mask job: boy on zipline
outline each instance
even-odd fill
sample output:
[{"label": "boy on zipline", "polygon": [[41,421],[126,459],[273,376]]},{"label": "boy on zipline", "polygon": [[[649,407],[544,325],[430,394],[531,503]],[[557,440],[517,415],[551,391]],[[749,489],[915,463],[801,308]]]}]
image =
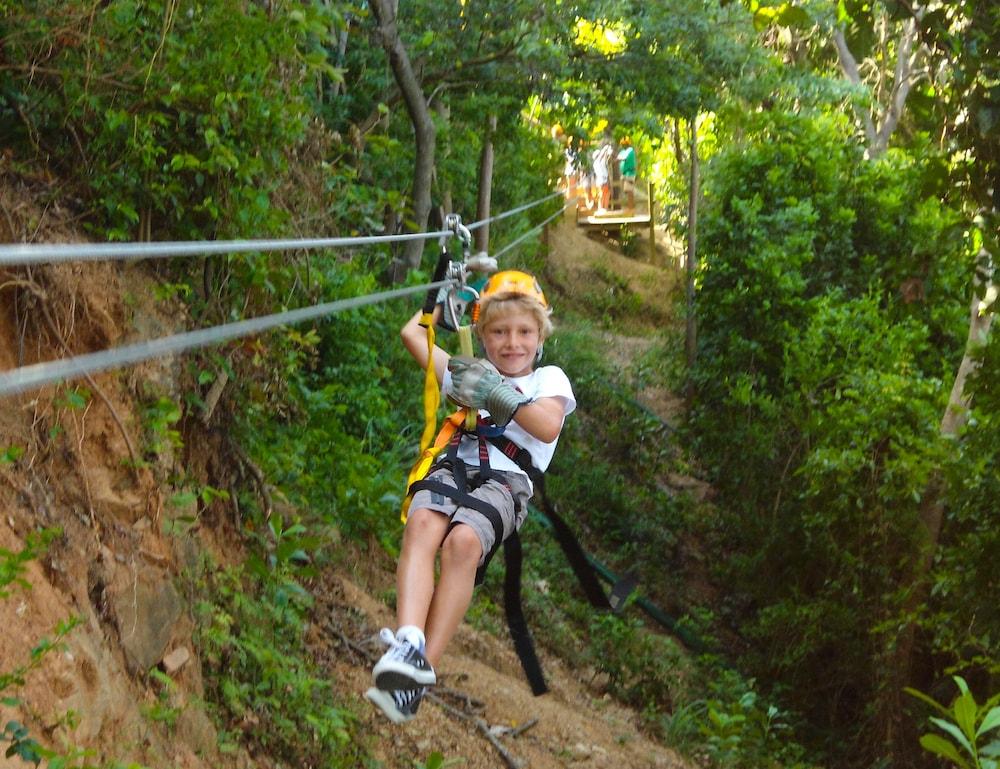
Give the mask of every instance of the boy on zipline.
[{"label": "boy on zipline", "polygon": [[[522,526],[533,489],[529,475],[502,450],[482,437],[502,435],[517,448],[527,450],[536,469],[543,472],[551,460],[564,420],[577,406],[570,383],[564,372],[554,365],[535,368],[552,327],[549,306],[535,278],[527,273],[512,270],[493,274],[483,289],[472,315],[484,358],[452,356],[436,345],[429,360],[426,330],[420,326],[421,312],[413,316],[400,331],[404,345],[422,369],[433,364],[446,397],[479,413],[479,435],[464,433],[445,458],[432,467],[424,483],[437,488],[416,490],[410,505],[397,570],[397,631],[382,629],[381,638],[390,647],[373,668],[373,686],[365,694],[395,724],[413,718],[428,686],[437,683],[434,670],[470,605],[474,587],[482,579],[481,571],[496,548]],[[440,550],[440,576],[435,586],[435,560]]]}]

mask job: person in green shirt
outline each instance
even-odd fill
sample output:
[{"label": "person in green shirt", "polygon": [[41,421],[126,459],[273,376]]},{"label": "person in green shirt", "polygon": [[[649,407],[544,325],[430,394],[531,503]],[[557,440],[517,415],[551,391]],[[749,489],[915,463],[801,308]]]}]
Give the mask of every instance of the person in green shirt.
[{"label": "person in green shirt", "polygon": [[622,186],[627,200],[626,209],[626,214],[633,215],[635,210],[635,185],[637,169],[636,156],[630,137],[624,136],[620,143],[622,148],[617,156],[622,180]]}]

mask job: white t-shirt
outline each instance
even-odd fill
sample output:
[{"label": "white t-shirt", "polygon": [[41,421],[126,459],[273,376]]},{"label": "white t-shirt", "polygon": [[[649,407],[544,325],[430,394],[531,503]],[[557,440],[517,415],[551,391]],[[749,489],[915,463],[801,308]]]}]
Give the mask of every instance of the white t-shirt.
[{"label": "white t-shirt", "polygon": [[[562,369],[556,366],[544,366],[523,377],[504,377],[505,381],[515,386],[525,395],[533,399],[548,397],[558,397],[563,400],[565,409],[564,418],[575,410],[576,402],[570,381]],[[547,469],[556,448],[558,438],[550,443],[545,443],[534,437],[512,420],[506,427],[504,434],[507,438],[528,451],[536,468],[543,472]],[[516,464],[492,444],[488,444],[490,465],[492,469],[525,474]],[[466,435],[459,446],[458,457],[473,467],[479,466],[478,441]],[[451,389],[451,373],[446,370],[442,385],[442,394],[447,396]],[[480,410],[481,415],[488,416],[488,411]]]}]

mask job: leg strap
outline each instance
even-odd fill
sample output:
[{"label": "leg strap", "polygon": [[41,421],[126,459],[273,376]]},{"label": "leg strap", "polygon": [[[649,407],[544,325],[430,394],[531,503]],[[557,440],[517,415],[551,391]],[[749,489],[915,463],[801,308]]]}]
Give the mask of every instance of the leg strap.
[{"label": "leg strap", "polygon": [[[434,479],[426,479],[415,483],[411,487],[411,491],[426,490],[450,498],[459,505],[473,509],[483,515],[493,528],[494,540],[492,547],[485,555],[483,565],[478,568],[475,585],[481,584],[484,578],[486,568],[502,542],[504,532],[502,519],[496,508],[482,500],[474,497],[467,491],[457,489],[442,482]],[[457,524],[453,522],[449,528],[449,532]]]}]

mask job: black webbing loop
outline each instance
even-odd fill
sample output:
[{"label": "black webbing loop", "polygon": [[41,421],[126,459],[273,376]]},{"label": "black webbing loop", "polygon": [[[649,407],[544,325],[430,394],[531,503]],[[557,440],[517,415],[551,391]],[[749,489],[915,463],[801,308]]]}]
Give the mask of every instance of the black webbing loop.
[{"label": "black webbing loop", "polygon": [[532,479],[539,490],[543,509],[552,524],[555,536],[581,586],[589,602],[593,607],[610,611],[614,609],[598,580],[597,575],[581,546],[571,529],[557,512],[545,493],[544,476],[536,471],[536,476]]},{"label": "black webbing loop", "polygon": [[504,587],[504,605],[508,626],[515,649],[534,695],[538,696],[547,692],[548,690],[523,611],[521,596],[522,558],[522,549],[519,537],[516,531],[504,542],[505,563],[506,567]]},{"label": "black webbing loop", "polygon": [[538,491],[544,512],[552,523],[555,536],[582,588],[590,604],[596,608],[612,611],[614,609],[598,580],[597,575],[572,530],[557,512],[546,494],[544,476],[531,462],[530,453],[504,436],[486,438],[527,473]]}]

